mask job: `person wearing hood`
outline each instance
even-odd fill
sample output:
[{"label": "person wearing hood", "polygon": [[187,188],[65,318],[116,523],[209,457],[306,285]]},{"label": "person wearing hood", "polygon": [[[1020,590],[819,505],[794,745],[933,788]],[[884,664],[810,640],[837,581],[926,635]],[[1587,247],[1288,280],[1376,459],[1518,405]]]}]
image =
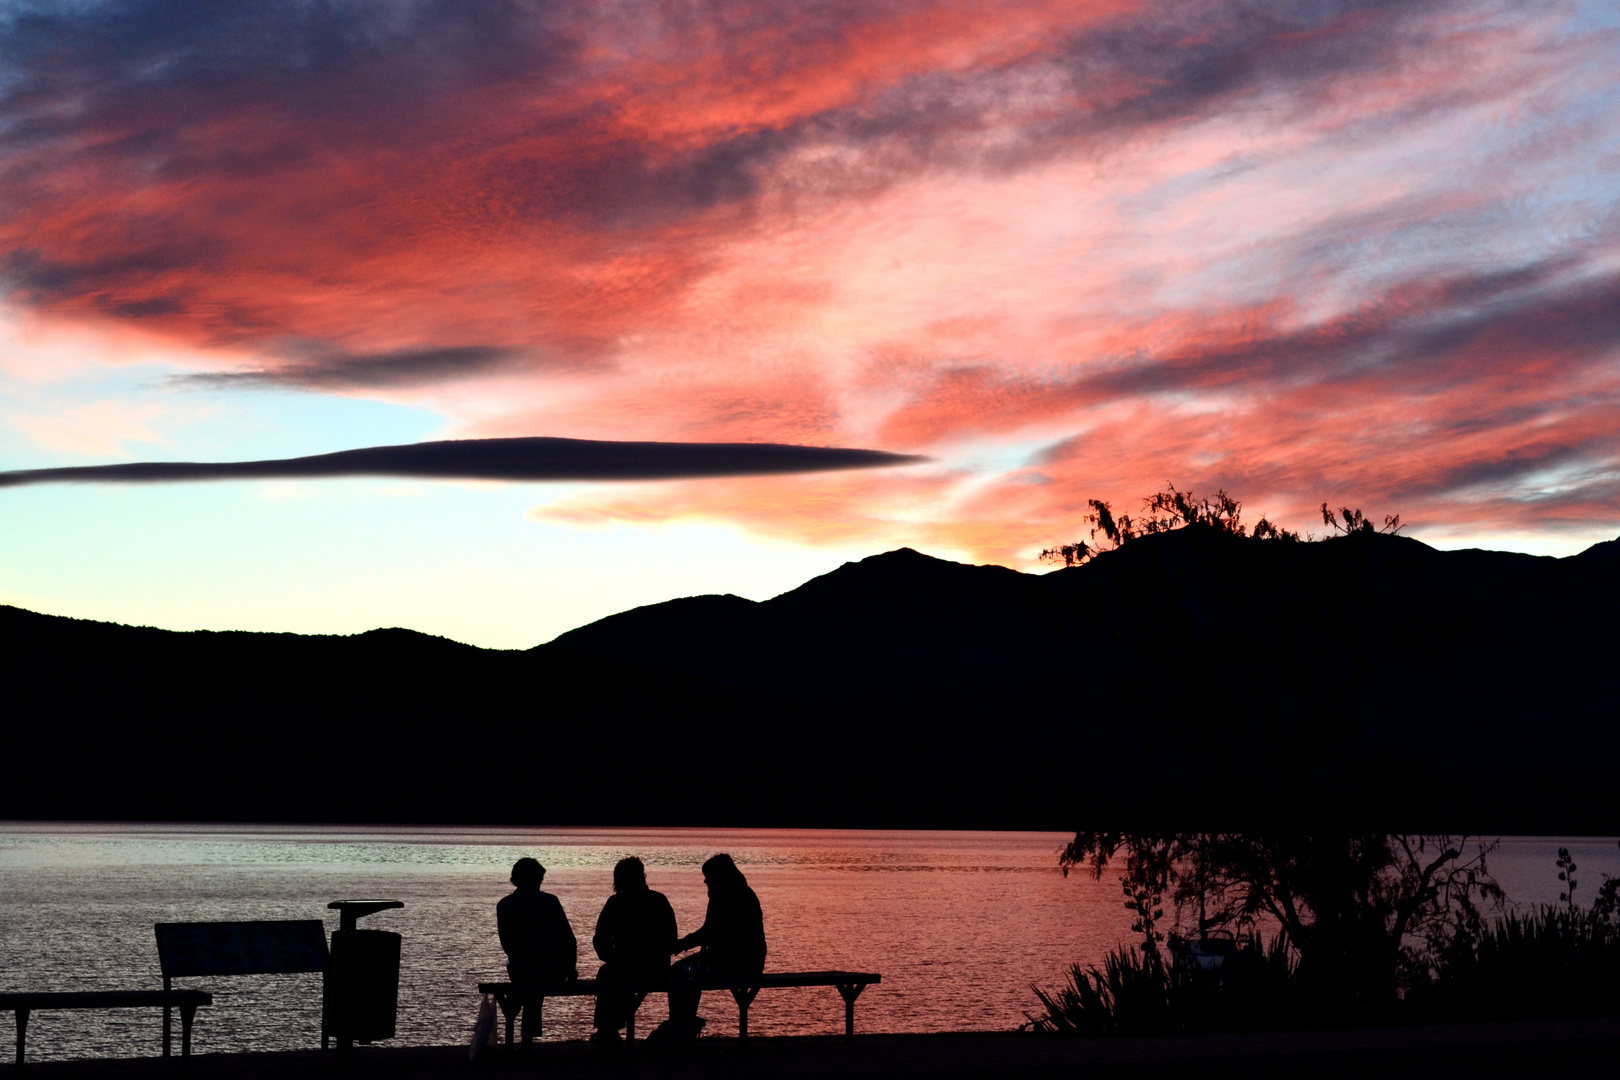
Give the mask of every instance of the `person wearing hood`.
[{"label": "person wearing hood", "polygon": [[[762,911],[758,898],[728,854],[717,854],[704,863],[701,870],[709,893],[704,925],[674,943],[674,953],[698,947],[699,955],[678,962],[669,973],[675,982],[695,976],[730,978],[759,974],[763,970],[766,948]],[[704,1023],[696,1016],[702,991],[674,984],[669,992],[669,1035],[676,1038],[695,1038]]]}]

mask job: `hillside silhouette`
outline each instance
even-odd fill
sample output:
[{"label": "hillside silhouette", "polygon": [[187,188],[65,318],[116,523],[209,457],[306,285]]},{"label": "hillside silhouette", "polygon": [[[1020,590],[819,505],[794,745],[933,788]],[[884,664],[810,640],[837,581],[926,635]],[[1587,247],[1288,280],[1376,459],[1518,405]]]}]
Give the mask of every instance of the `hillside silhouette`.
[{"label": "hillside silhouette", "polygon": [[13,767],[0,795],[0,818],[1028,828],[1227,827],[1329,821],[1373,828],[1612,833],[1620,830],[1611,791],[1620,738],[1612,673],[1620,583],[1620,541],[1562,559],[1483,551],[1440,552],[1410,538],[1364,532],[1308,544],[1258,540],[1192,527],[1141,539],[1079,566],[1043,574],[953,563],[902,549],[855,562],[763,603],[725,595],[681,599],[616,614],[525,652],[484,650],[399,629],[342,637],[241,633],[174,633],[0,610],[8,666],[4,735]]}]

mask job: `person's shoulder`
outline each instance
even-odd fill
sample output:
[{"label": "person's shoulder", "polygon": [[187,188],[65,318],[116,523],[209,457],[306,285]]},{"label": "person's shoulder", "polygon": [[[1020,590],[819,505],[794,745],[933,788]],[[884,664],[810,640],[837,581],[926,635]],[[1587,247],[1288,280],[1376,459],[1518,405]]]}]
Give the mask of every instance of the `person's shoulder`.
[{"label": "person's shoulder", "polygon": [[672,907],[666,895],[661,892],[649,889],[648,894],[647,903],[654,906],[663,907]]},{"label": "person's shoulder", "polygon": [[518,896],[518,892],[514,891],[504,896],[497,901],[497,910],[510,907],[515,903]]},{"label": "person's shoulder", "polygon": [[543,891],[538,892],[539,903],[547,907],[554,907],[560,910],[562,906],[560,900],[556,895]]}]

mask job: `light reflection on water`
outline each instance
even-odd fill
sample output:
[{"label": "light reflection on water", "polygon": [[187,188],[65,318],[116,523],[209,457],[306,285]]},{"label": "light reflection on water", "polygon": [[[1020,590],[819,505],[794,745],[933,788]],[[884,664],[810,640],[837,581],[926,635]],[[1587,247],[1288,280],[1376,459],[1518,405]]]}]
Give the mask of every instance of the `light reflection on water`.
[{"label": "light reflection on water", "polygon": [[[771,970],[843,968],[883,973],[857,1004],[857,1024],[866,1031],[1011,1029],[1034,1004],[1029,983],[1055,984],[1071,961],[1094,961],[1131,935],[1115,879],[1060,875],[1055,858],[1066,834],[746,830],[403,828],[0,824],[0,990],[154,988],[162,984],[151,925],[161,921],[321,918],[333,929],[332,899],[368,896],[398,897],[407,907],[371,916],[363,925],[404,935],[398,1045],[463,1042],[477,1010],[476,982],[505,976],[492,914],[513,860],[533,854],[549,869],[545,887],[560,896],[581,944],[581,975],[597,967],[588,941],[618,858],[635,853],[647,863],[650,885],[668,894],[684,934],[701,922],[705,898],[698,867],[711,853],[730,851],[758,892],[765,912]],[[216,1005],[201,1012],[195,1038],[198,1051],[299,1048],[319,1042],[318,974],[180,981],[213,992]],[[30,1059],[146,1055],[159,1051],[159,1023],[154,1009],[82,1013],[36,1012],[30,1023]],[[1557,896],[1553,854],[1561,842],[1574,849],[1587,899],[1605,872],[1620,874],[1614,842],[1520,839],[1503,842],[1490,864],[1513,898],[1538,903]],[[790,1034],[840,1031],[843,1005],[832,988],[763,993],[750,1011],[751,1033]],[[546,1037],[582,1038],[590,1031],[590,1000],[576,997],[548,1003]],[[735,1009],[726,995],[707,995],[702,1012],[721,1033],[734,1031]],[[643,1032],[665,1015],[662,999],[652,999],[637,1020]]]},{"label": "light reflection on water", "polygon": [[[560,897],[581,943],[581,975],[597,967],[589,942],[596,915],[611,890],[611,867],[627,853],[644,858],[651,885],[669,895],[683,933],[700,924],[706,899],[698,867],[717,850],[732,853],[764,905],[772,970],[844,968],[882,972],[885,981],[862,996],[856,1015],[863,1030],[911,1031],[1014,1027],[1032,1002],[1028,982],[1054,980],[1071,957],[1098,954],[1128,929],[1114,882],[1062,877],[1055,861],[1062,834],[706,830],[546,830],[0,825],[0,989],[154,988],[161,983],[152,931],[154,922],[318,917],[335,926],[327,901],[352,896],[390,896],[407,907],[369,917],[364,925],[404,934],[398,1043],[441,1044],[465,1040],[477,1010],[476,982],[505,976],[492,914],[513,860],[532,854],[548,868],[545,887]],[[318,1037],[318,974],[185,981],[214,993],[216,1005],[203,1013],[195,1035],[199,1051],[309,1046]],[[159,1042],[155,1012],[35,1013],[29,1040],[40,1059],[154,1053]],[[771,1034],[838,1031],[844,1010],[835,989],[763,993],[750,1011],[750,1031]],[[590,1032],[590,1000],[576,998],[547,1003],[547,1037],[582,1037]],[[734,1031],[735,1007],[725,995],[709,995],[702,1010],[720,1031]],[[654,998],[637,1018],[643,1032],[665,1015],[664,1001]]]}]

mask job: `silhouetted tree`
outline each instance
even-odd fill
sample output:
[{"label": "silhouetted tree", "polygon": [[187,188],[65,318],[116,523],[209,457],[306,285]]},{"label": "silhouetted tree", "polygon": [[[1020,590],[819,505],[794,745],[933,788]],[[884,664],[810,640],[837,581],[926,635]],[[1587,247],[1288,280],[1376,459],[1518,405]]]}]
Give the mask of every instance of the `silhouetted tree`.
[{"label": "silhouetted tree", "polygon": [[1325,1008],[1376,1013],[1393,1004],[1403,986],[1429,979],[1448,948],[1479,933],[1481,906],[1500,903],[1503,894],[1489,874],[1485,859],[1493,845],[1455,837],[1377,834],[1277,834],[1237,833],[1149,834],[1080,831],[1061,855],[1065,871],[1083,866],[1098,876],[1118,857],[1122,857],[1122,888],[1146,957],[1158,958],[1165,897],[1180,906],[1197,902],[1203,928],[1251,928],[1259,918],[1274,921],[1298,955],[1300,984]]},{"label": "silhouetted tree", "polygon": [[[1199,498],[1167,484],[1166,489],[1143,499],[1143,512],[1136,518],[1126,514],[1115,515],[1111,503],[1093,498],[1086,501],[1091,511],[1082,519],[1091,525],[1090,538],[1041,550],[1040,560],[1061,562],[1067,567],[1076,566],[1134,540],[1187,527],[1205,527],[1229,535],[1260,540],[1294,542],[1308,541],[1316,538],[1283,528],[1262,517],[1250,530],[1241,519],[1242,504],[1221,488],[1214,497]],[[1320,508],[1324,524],[1340,535],[1376,532],[1395,535],[1404,527],[1399,515],[1385,515],[1383,528],[1376,528],[1359,508],[1342,507],[1335,512],[1324,500]]]},{"label": "silhouetted tree", "polygon": [[1320,508],[1324,524],[1343,535],[1377,532],[1395,536],[1404,527],[1398,515],[1385,515],[1383,528],[1376,529],[1359,508],[1342,507],[1336,512],[1323,502]]},{"label": "silhouetted tree", "polygon": [[1220,489],[1214,497],[1199,498],[1167,484],[1166,490],[1145,498],[1141,514],[1134,518],[1127,514],[1115,515],[1110,503],[1095,498],[1087,500],[1091,511],[1083,520],[1091,524],[1090,540],[1079,540],[1043,550],[1039,557],[1043,560],[1063,562],[1065,566],[1076,566],[1103,552],[1116,549],[1133,540],[1186,527],[1205,527],[1225,534],[1262,540],[1301,541],[1300,534],[1281,528],[1262,516],[1250,533],[1241,518],[1241,503]]}]

